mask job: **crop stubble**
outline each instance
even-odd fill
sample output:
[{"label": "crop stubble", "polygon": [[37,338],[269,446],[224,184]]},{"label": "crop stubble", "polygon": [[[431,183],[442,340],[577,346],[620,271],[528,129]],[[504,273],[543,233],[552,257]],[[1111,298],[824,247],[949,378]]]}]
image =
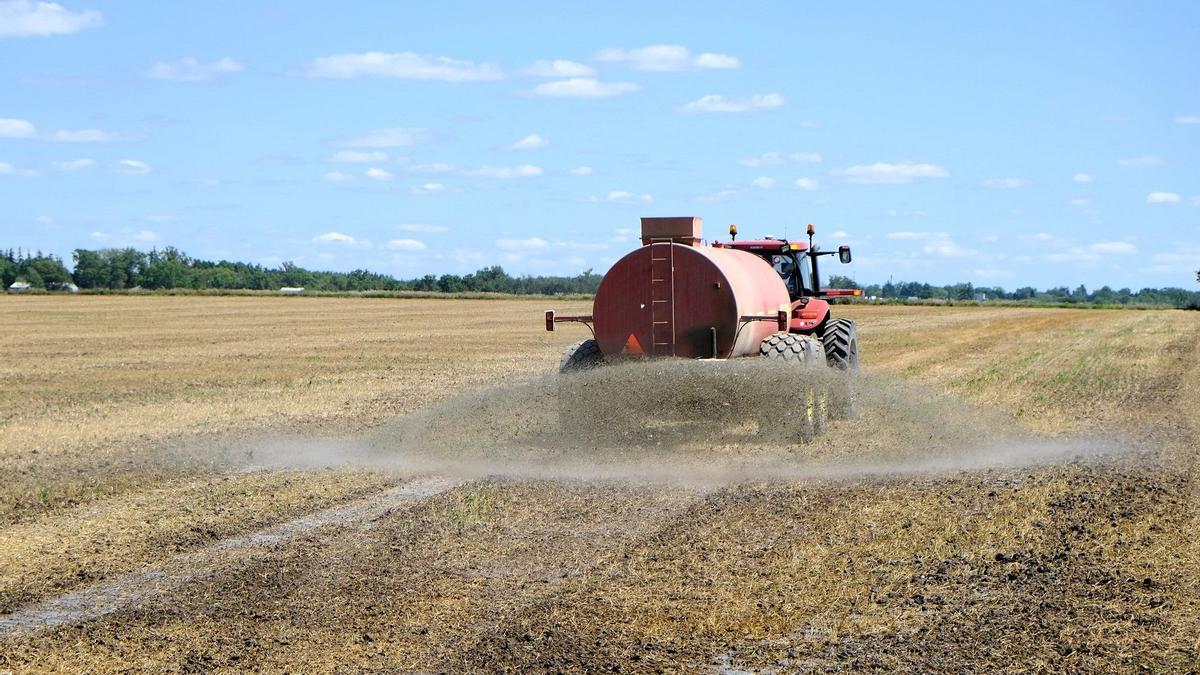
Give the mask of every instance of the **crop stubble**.
[{"label": "crop stubble", "polygon": [[[961,397],[1024,430],[1057,439],[1116,433],[1130,448],[1107,459],[911,476],[770,480],[751,475],[731,485],[521,478],[474,481],[360,529],[345,529],[254,552],[160,597],[87,623],[0,642],[0,666],[13,668],[213,667],[435,669],[652,667],[822,667],[948,669],[1022,666],[1055,670],[1185,666],[1197,660],[1197,497],[1194,473],[1198,322],[1195,313],[965,308],[848,308],[860,324],[869,372]],[[419,301],[183,298],[13,298],[3,307],[25,330],[59,336],[56,340],[3,345],[2,461],[17,476],[4,487],[0,552],[5,610],[123,573],[134,572],[205,544],[370,494],[403,479],[392,471],[353,468],[245,470],[252,431],[316,436],[387,434],[389,418],[482,386],[553,368],[559,347],[576,336],[537,332],[540,304],[527,301]],[[474,331],[444,318],[470,315]]]}]

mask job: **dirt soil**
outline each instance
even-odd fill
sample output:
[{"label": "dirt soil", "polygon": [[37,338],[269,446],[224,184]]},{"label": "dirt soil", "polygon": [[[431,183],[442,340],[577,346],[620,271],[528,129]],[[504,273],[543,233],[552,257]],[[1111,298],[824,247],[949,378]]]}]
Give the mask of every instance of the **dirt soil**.
[{"label": "dirt soil", "polygon": [[[541,331],[542,301],[263,298],[0,297],[0,312],[22,337],[0,345],[0,671],[636,671],[1197,671],[1200,658],[1200,486],[1196,473],[1200,425],[1200,312],[837,306],[859,325],[864,363],[856,416],[831,420],[822,436],[780,436],[771,419],[800,410],[813,380],[738,363],[715,379],[691,364],[615,368],[570,382],[544,376],[580,330]],[[639,436],[626,433],[621,410],[652,420]],[[687,425],[661,424],[691,409]]]}]

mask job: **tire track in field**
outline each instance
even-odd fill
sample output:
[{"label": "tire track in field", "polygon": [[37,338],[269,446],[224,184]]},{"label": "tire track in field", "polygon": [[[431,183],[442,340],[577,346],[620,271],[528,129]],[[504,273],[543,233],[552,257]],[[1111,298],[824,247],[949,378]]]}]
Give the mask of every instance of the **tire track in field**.
[{"label": "tire track in field", "polygon": [[90,621],[139,603],[153,596],[171,591],[192,580],[217,573],[223,567],[256,550],[265,550],[284,545],[297,538],[325,528],[359,528],[394,509],[413,504],[447,491],[465,482],[461,479],[429,477],[412,480],[399,486],[353,502],[311,513],[278,525],[222,540],[202,549],[177,556],[164,563],[118,576],[79,590],[36,603],[0,617],[0,638],[7,638],[30,632]]}]

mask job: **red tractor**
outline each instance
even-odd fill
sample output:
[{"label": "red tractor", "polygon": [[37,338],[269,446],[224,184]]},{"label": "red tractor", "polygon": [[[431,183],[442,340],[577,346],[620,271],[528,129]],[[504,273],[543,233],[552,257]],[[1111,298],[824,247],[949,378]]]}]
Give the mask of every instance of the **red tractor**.
[{"label": "red tractor", "polygon": [[852,372],[858,370],[858,340],[853,320],[831,318],[828,297],[861,295],[858,289],[821,289],[817,262],[822,256],[837,255],[842,264],[851,262],[850,247],[841,245],[836,251],[823,251],[813,244],[814,227],[809,224],[807,241],[767,238],[738,241],[736,226],[730,226],[730,241],[703,245],[701,238],[702,221],[700,217],[641,218],[642,245],[616,262],[603,279],[596,294],[591,316],[559,316],[553,311],[546,311],[546,330],[553,331],[557,323],[574,322],[586,324],[594,335],[573,345],[563,355],[559,370],[566,372],[589,368],[617,358],[649,356],[713,359],[760,356],[808,366],[828,366]]}]

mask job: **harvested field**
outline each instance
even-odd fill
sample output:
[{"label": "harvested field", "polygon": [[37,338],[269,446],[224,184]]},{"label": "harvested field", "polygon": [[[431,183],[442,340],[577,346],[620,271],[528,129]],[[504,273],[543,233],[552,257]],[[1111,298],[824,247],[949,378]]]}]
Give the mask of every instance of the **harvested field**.
[{"label": "harvested field", "polygon": [[[1200,661],[1200,494],[1196,471],[1200,437],[1200,312],[856,306],[836,309],[859,323],[865,372],[859,416],[832,422],[825,435],[803,443],[761,442],[757,420],[741,432],[663,435],[615,445],[597,434],[616,426],[610,416],[561,427],[556,378],[543,378],[581,329],[540,330],[544,301],[209,297],[0,297],[0,311],[15,338],[0,349],[0,671],[212,670],[325,671],[666,670],[1189,671]],[[689,365],[595,375],[629,409],[656,409],[655,388],[697,382]],[[749,365],[730,371],[731,419],[760,413],[792,386]]]}]

